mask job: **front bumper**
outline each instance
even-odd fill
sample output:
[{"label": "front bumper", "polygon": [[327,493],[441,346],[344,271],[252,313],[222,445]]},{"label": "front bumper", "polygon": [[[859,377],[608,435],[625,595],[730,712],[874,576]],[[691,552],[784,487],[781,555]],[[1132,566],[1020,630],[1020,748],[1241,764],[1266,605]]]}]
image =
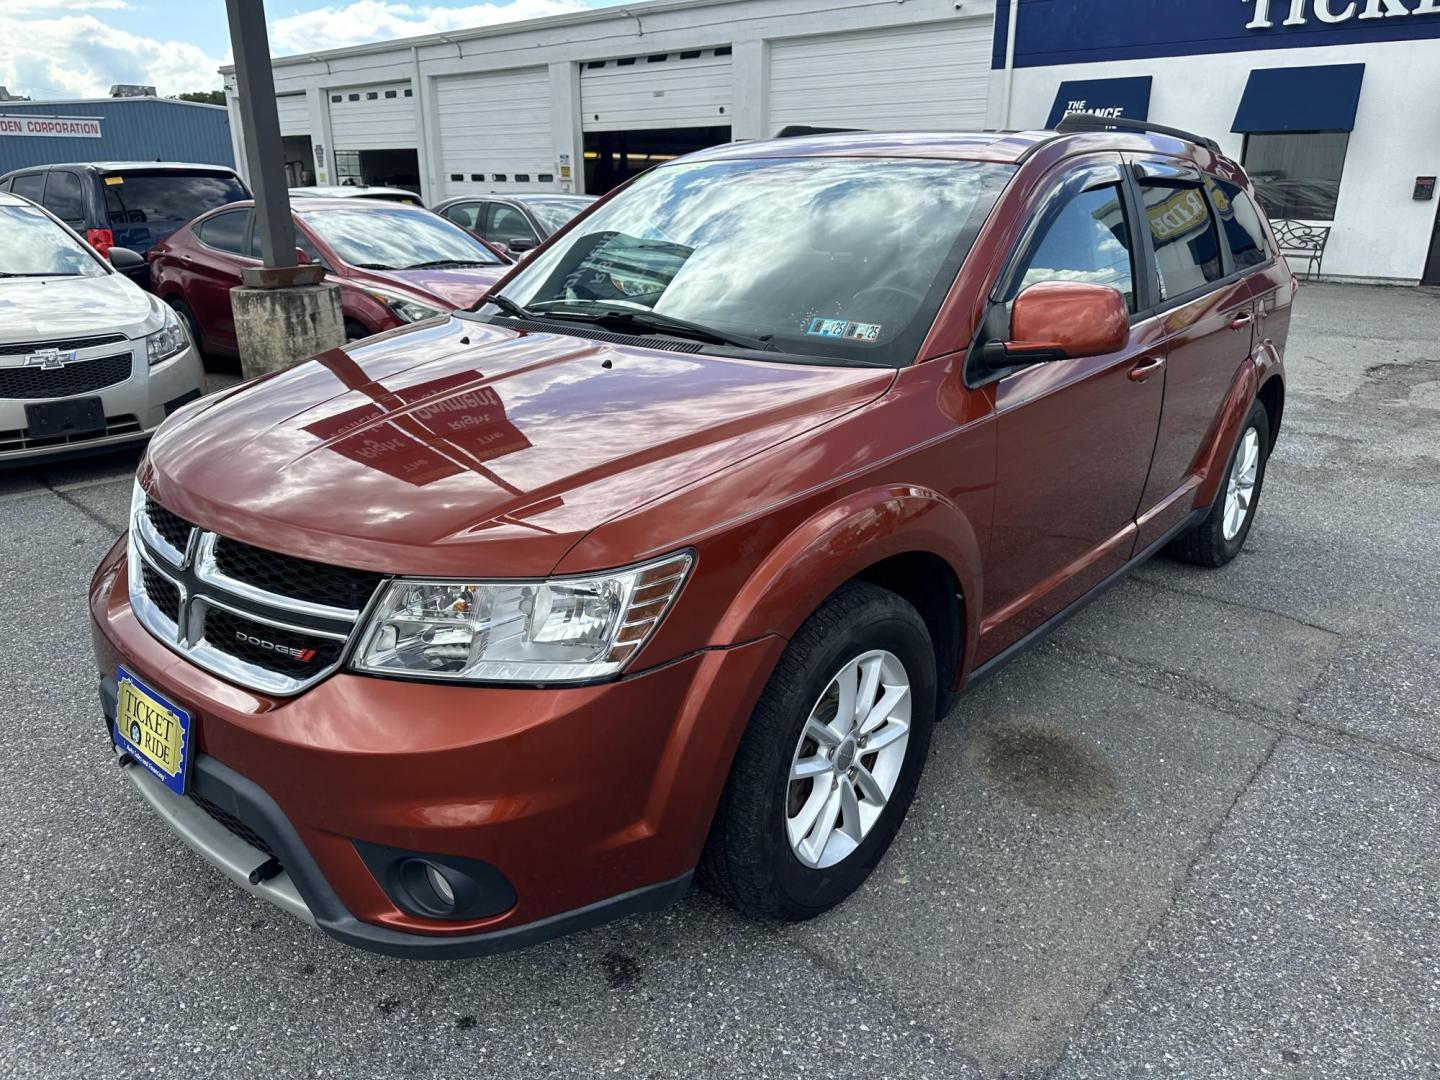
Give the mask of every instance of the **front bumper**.
[{"label": "front bumper", "polygon": [[[28,430],[25,407],[62,398],[13,399],[0,397],[0,467],[13,464],[28,464],[60,457],[100,452],[147,439],[178,406],[204,393],[205,379],[201,363],[193,345],[154,367],[149,366],[145,351],[144,339],[132,342],[130,376],[121,382],[76,397],[100,397],[108,428],[91,436],[62,439],[35,439]],[[108,352],[104,347],[84,351],[97,354]]]},{"label": "front bumper", "polygon": [[[127,770],[147,800],[183,839],[242,886],[350,944],[397,955],[451,957],[496,952],[666,904],[683,895],[698,857],[739,736],[783,643],[778,637],[700,653],[606,685],[541,689],[420,684],[338,673],[294,699],[267,698],[223,681],[172,653],[139,624],[129,607],[122,544],[117,544],[98,570],[90,596],[96,648],[108,713],[114,669],[121,663],[195,716],[197,751],[190,789],[259,836],[285,870],[262,881],[249,880],[270,854],[242,841],[189,799],[174,796],[134,768]],[[467,920],[429,919],[403,909],[367,865],[359,847],[374,845],[470,860],[495,866],[514,889],[514,905],[494,916]]]}]

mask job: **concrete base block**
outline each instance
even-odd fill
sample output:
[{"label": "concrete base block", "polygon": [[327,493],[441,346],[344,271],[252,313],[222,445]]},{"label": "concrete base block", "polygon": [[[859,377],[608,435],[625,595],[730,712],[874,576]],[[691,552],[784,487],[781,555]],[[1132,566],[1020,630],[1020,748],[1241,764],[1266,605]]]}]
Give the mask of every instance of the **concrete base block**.
[{"label": "concrete base block", "polygon": [[334,283],[271,289],[237,287],[230,291],[243,377],[247,380],[267,373],[286,369],[313,355],[344,345],[345,337],[340,290]]}]

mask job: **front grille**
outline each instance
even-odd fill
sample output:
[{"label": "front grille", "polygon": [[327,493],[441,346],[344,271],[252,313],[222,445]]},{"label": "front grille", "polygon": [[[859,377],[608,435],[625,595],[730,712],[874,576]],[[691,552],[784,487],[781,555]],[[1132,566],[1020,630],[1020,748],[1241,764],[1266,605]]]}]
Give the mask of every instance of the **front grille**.
[{"label": "front grille", "polygon": [[344,643],[324,637],[293,632],[237,615],[221,608],[208,608],[204,618],[204,636],[209,645],[245,663],[281,673],[295,679],[304,679],[328,668],[339,659]]},{"label": "front grille", "polygon": [[179,552],[185,552],[193,526],[153,500],[146,497],[145,513],[152,527],[163,539]]},{"label": "front grille", "polygon": [[240,839],[269,857],[276,858],[275,853],[264,838],[235,816],[192,790],[188,792],[189,798],[210,817]]},{"label": "front grille", "polygon": [[54,370],[44,370],[38,367],[12,367],[0,368],[0,398],[23,399],[57,398],[91,393],[122,382],[130,377],[133,357],[127,352],[90,360],[76,361]]},{"label": "front grille", "polygon": [[168,618],[173,622],[178,622],[180,614],[180,591],[174,583],[147,564],[142,564],[142,573],[145,592],[152,603]]},{"label": "front grille", "polygon": [[223,574],[258,589],[310,603],[351,610],[361,610],[368,602],[382,578],[381,574],[328,565],[264,550],[222,536],[216,540],[214,552],[216,566]]},{"label": "front grille", "polygon": [[100,347],[127,341],[126,337],[120,333],[107,335],[15,343],[0,343],[0,355],[29,355],[40,351],[53,350],[64,352]]},{"label": "front grille", "polygon": [[203,530],[146,496],[140,528],[130,530],[129,542],[140,569],[129,578],[132,608],[152,635],[192,662],[239,685],[272,695],[291,695],[303,691],[338,668],[357,627],[357,613],[365,608],[383,579],[382,574],[333,566],[265,550]]}]

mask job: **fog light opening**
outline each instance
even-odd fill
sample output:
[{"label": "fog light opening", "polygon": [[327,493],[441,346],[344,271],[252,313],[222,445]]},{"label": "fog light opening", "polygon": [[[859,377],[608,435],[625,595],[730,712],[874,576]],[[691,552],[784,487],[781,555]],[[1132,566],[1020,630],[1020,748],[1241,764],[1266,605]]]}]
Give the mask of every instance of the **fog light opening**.
[{"label": "fog light opening", "polygon": [[443,908],[454,910],[456,900],[453,888],[445,876],[439,871],[435,865],[427,862],[424,867],[427,881]]}]

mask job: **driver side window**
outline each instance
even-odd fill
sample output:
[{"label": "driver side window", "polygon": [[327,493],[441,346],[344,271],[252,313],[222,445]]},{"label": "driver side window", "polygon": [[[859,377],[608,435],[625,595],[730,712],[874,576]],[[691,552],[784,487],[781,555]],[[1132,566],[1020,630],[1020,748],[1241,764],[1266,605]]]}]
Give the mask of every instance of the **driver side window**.
[{"label": "driver side window", "polygon": [[1112,185],[1079,192],[1055,216],[1032,249],[1007,301],[1030,285],[1045,281],[1083,282],[1113,287],[1122,293],[1130,312],[1136,311],[1135,275],[1131,236],[1120,186]]}]

